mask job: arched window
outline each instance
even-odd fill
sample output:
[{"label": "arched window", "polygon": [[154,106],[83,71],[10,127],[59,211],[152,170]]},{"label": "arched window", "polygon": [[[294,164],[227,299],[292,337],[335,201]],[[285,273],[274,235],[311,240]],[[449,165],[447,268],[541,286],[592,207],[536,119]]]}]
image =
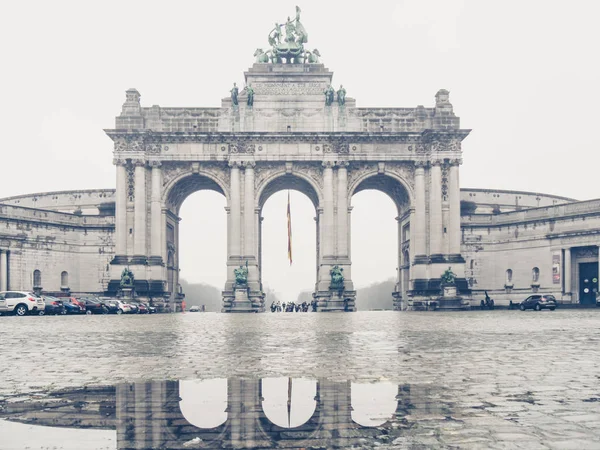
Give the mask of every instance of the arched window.
[{"label": "arched window", "polygon": [[33,273],[33,287],[40,287],[42,286],[41,275],[41,271],[36,269]]},{"label": "arched window", "polygon": [[61,274],[61,288],[68,288],[69,284],[68,276],[68,272],[67,271],[63,271]]},{"label": "arched window", "polygon": [[512,269],[507,269],[506,272],[506,283],[504,283],[508,285],[512,284],[512,281],[513,273]]},{"label": "arched window", "polygon": [[534,283],[538,283],[539,281],[539,275],[540,273],[539,268],[535,267],[532,270],[532,282]]}]

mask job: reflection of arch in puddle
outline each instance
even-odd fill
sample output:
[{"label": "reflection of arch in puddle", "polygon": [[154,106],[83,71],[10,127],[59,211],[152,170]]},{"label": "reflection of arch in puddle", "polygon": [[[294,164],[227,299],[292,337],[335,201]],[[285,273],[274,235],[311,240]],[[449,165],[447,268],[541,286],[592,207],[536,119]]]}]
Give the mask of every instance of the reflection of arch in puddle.
[{"label": "reflection of arch in puddle", "polygon": [[376,427],[384,424],[394,417],[398,404],[398,385],[388,382],[379,382],[377,383],[351,383],[351,404],[352,410],[351,415],[353,422],[366,427]]},{"label": "reflection of arch in puddle", "polygon": [[308,422],[315,413],[317,406],[317,384],[316,380],[303,379],[299,378],[264,378],[261,382],[261,387],[262,409],[266,418],[273,424],[282,428],[296,428]]},{"label": "reflection of arch in puddle", "polygon": [[199,428],[206,429],[215,428],[225,423],[228,417],[227,409],[228,403],[228,398],[227,379],[211,379],[209,380],[183,380],[179,382],[179,395],[181,399],[179,404],[182,415],[189,423]]}]

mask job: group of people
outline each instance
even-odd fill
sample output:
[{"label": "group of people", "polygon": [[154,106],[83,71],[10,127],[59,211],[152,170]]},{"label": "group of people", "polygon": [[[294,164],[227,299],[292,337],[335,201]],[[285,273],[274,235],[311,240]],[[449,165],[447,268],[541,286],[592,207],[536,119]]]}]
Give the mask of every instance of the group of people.
[{"label": "group of people", "polygon": [[272,312],[309,312],[309,307],[312,308],[312,311],[315,312],[317,308],[317,304],[314,299],[310,304],[305,301],[300,304],[296,304],[295,302],[283,303],[279,301],[275,302],[272,302],[270,308]]}]

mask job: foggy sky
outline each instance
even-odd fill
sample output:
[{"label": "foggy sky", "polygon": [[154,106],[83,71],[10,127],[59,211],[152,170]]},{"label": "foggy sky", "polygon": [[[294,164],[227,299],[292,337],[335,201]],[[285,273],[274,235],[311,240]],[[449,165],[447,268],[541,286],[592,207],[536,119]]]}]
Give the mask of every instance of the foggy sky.
[{"label": "foggy sky", "polygon": [[[319,48],[324,65],[334,72],[334,87],[342,83],[359,107],[432,107],[437,90],[447,89],[462,126],[473,130],[464,142],[461,187],[525,190],[585,199],[600,197],[600,187],[596,180],[600,136],[596,131],[600,101],[598,52],[600,3],[593,1],[538,1],[423,0],[350,2],[302,1],[302,21],[309,35],[308,48]],[[4,2],[1,12],[0,37],[3,47],[0,120],[2,135],[0,197],[37,192],[76,189],[115,188],[115,172],[112,163],[112,143],[102,130],[113,127],[128,87],[140,90],[143,106],[184,107],[219,106],[234,81],[243,86],[243,71],[252,66],[254,49],[267,47],[267,37],[273,23],[294,15],[296,2],[109,1],[105,2],[57,1]],[[303,194],[292,193],[295,260],[291,268],[286,261],[285,224],[285,193],[279,192],[265,204],[264,281],[288,298],[314,286],[314,208]],[[361,192],[352,199],[353,279],[358,286],[395,276],[397,228],[393,203],[382,193]],[[224,281],[225,234],[219,220],[225,221],[223,198],[203,192],[192,195],[181,208],[182,276],[191,282],[204,281],[221,288]]]}]

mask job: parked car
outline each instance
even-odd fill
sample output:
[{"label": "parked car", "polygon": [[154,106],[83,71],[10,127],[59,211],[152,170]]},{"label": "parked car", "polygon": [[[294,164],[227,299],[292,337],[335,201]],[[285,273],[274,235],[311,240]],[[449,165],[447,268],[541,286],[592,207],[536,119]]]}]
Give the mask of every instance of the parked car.
[{"label": "parked car", "polygon": [[153,314],[157,312],[157,308],[153,306],[149,305],[151,304],[146,304],[147,308],[148,308],[148,312],[151,314]]},{"label": "parked car", "polygon": [[32,313],[42,314],[45,309],[45,302],[43,298],[32,292],[20,291],[4,291],[0,293],[0,313],[13,313],[18,316],[23,316]]},{"label": "parked car", "polygon": [[101,301],[95,298],[83,298],[78,300],[85,303],[85,311],[87,315],[96,314],[108,314],[109,310]]},{"label": "parked car", "polygon": [[129,311],[133,314],[137,314],[140,313],[138,304],[133,302],[127,302],[126,304],[130,307],[131,311]]},{"label": "parked car", "polygon": [[79,301],[73,297],[64,297],[59,299],[62,300],[64,306],[67,314],[81,314],[85,313],[85,304]]},{"label": "parked car", "polygon": [[149,312],[149,310],[148,305],[142,302],[133,302],[134,305],[138,307],[138,312],[141,314],[148,314]]},{"label": "parked car", "polygon": [[43,296],[45,303],[45,314],[50,315],[62,315],[66,314],[66,310],[62,300],[58,298],[51,296]]},{"label": "parked car", "polygon": [[131,307],[127,304],[119,300],[106,300],[104,305],[108,308],[108,312],[111,313],[118,314],[131,313]]},{"label": "parked car", "polygon": [[191,308],[190,306],[189,312],[199,312],[200,310],[199,306],[192,306]]},{"label": "parked car", "polygon": [[520,303],[519,308],[522,311],[529,309],[533,309],[537,311],[544,309],[555,310],[557,306],[557,302],[554,296],[550,295],[532,295],[528,297]]}]

